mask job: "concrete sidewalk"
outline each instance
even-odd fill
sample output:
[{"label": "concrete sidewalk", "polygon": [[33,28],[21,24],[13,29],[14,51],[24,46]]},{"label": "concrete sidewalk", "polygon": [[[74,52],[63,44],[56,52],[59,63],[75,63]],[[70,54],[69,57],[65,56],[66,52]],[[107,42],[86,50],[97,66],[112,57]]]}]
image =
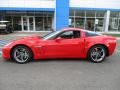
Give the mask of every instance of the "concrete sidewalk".
[{"label": "concrete sidewalk", "polygon": [[[20,32],[20,31],[15,31],[16,32],[10,33],[10,34],[5,34],[3,33],[2,34],[0,33],[0,36],[8,35],[8,36],[27,36],[27,35],[44,35],[47,34],[53,31],[39,31],[39,32]],[[107,35],[107,33],[102,35]],[[108,34],[109,35],[109,34]],[[119,37],[120,38],[120,37]]]},{"label": "concrete sidewalk", "polygon": [[0,37],[9,36],[28,36],[35,35],[44,36],[46,34],[50,33],[52,31],[48,31],[44,32],[16,32],[8,34],[0,34]]}]

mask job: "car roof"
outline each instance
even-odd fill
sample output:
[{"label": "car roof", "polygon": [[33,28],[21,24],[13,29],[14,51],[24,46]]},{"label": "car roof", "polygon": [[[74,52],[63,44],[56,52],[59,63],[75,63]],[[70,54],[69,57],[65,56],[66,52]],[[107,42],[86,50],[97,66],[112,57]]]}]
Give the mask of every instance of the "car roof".
[{"label": "car roof", "polygon": [[80,31],[85,29],[77,28],[63,28],[62,30],[66,31],[67,30],[77,30]]},{"label": "car roof", "polygon": [[72,31],[76,30],[84,32],[93,33],[100,35],[103,35],[100,33],[92,31],[79,28],[64,28],[61,30],[65,31],[70,30],[74,30]]},{"label": "car roof", "polygon": [[64,28],[61,30],[66,30],[64,31],[69,30],[76,30],[81,31],[94,33],[99,33],[97,32],[92,31],[79,28]]}]

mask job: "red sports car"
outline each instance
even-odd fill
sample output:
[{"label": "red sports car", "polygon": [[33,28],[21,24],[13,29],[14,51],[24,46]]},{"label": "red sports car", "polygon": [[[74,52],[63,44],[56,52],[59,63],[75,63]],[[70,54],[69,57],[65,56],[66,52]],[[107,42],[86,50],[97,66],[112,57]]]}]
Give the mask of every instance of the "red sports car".
[{"label": "red sports car", "polygon": [[107,57],[113,54],[114,51],[116,46],[116,38],[109,36],[98,34],[94,32],[89,31],[80,29],[78,28],[67,28],[65,29],[50,33],[42,37],[38,36],[36,36],[26,37],[12,42],[6,45],[2,48],[2,57],[5,59],[10,60],[10,59],[15,61],[16,62],[21,64],[26,63],[32,60],[47,59],[53,58],[51,59],[58,58],[82,58],[87,59],[91,61],[96,63],[101,62]]}]

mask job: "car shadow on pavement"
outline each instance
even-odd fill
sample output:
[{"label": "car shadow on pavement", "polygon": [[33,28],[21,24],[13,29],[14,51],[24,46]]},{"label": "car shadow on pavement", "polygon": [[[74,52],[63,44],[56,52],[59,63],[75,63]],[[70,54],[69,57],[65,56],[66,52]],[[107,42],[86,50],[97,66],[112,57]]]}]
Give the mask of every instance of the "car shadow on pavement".
[{"label": "car shadow on pavement", "polygon": [[[73,57],[72,59],[37,59],[37,60],[32,60],[29,62],[28,63],[48,63],[48,62],[84,62],[84,63],[90,62],[88,60],[85,59],[74,59]],[[16,62],[14,62],[13,60],[4,60],[3,58],[2,61],[6,62],[6,63],[16,63]],[[26,64],[27,64],[27,63]]]},{"label": "car shadow on pavement", "polygon": [[70,59],[66,58],[68,59],[60,58],[62,59],[57,58],[55,59],[43,59],[33,60],[30,62],[55,62],[53,61],[57,62],[55,61],[60,62],[72,62],[70,61],[74,62],[72,61],[77,62],[88,62],[88,60],[84,59],[80,59],[76,58],[78,59],[74,58],[68,58]]},{"label": "car shadow on pavement", "polygon": [[[86,59],[73,58],[69,58],[68,60],[68,58],[66,59],[62,58],[62,59],[55,58],[57,59],[42,59],[32,60],[29,62],[24,64],[27,64],[32,63],[30,64],[35,63],[42,63],[55,62],[59,62],[57,63],[61,62],[65,62],[66,64],[66,62],[71,63],[75,62],[76,63],[93,63],[94,65],[94,63]],[[102,62],[100,63],[110,63],[111,61],[111,63],[115,60],[110,61],[112,60],[108,60],[111,59],[109,57],[107,58]],[[6,63],[15,63],[15,64],[17,63],[12,60],[6,60],[2,59],[2,61],[4,61]],[[99,62],[98,64],[100,64]],[[96,64],[97,64],[97,63],[96,62]]]}]

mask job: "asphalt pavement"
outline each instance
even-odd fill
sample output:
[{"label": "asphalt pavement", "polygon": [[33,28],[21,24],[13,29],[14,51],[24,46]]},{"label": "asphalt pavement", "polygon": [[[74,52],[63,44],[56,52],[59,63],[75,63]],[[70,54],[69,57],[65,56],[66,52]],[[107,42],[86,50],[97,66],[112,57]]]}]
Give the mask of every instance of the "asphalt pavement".
[{"label": "asphalt pavement", "polygon": [[[3,60],[0,56],[0,90],[120,90],[120,40],[118,40],[117,45],[117,47],[115,53],[111,56],[107,58],[104,62],[100,63],[92,63],[86,60],[74,60],[76,59],[70,60],[43,60],[32,62],[25,64],[17,64],[11,61],[7,61]],[[9,40],[6,38],[8,37],[2,37],[2,40],[1,39],[0,38],[0,43],[1,45],[1,41],[4,40],[8,41],[9,43],[12,39],[13,40],[18,38],[9,37],[8,36]],[[22,37],[17,37],[20,38]]]}]

